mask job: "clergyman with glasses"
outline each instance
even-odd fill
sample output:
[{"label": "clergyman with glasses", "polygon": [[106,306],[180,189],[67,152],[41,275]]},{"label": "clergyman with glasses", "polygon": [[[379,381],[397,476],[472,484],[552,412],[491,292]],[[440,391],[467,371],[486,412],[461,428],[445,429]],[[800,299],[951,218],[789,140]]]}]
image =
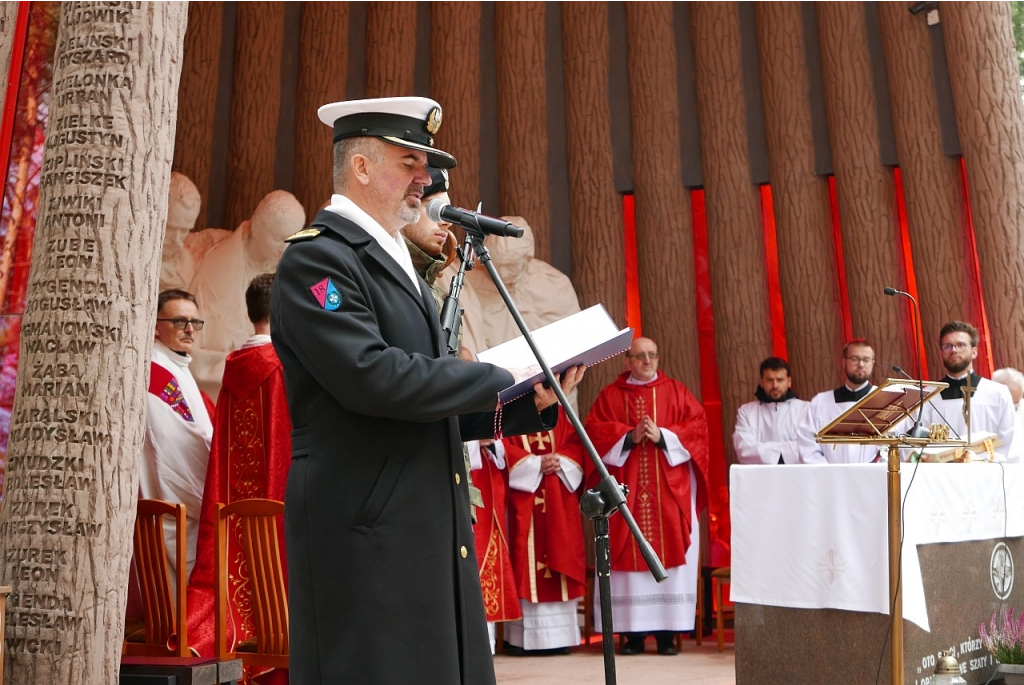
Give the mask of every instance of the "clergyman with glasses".
[{"label": "clergyman with glasses", "polygon": [[964,414],[964,394],[970,392],[971,441],[976,442],[981,438],[994,433],[1002,444],[995,449],[995,458],[1000,461],[1017,461],[1016,451],[1010,451],[1014,435],[1014,405],[1010,391],[1005,385],[980,376],[972,367],[978,354],[979,332],[972,324],[961,321],[951,321],[942,327],[939,334],[939,348],[946,376],[941,380],[949,386],[923,408],[922,425],[947,424],[952,428],[951,437],[959,435],[960,439],[968,440],[967,424]]},{"label": "clergyman with glasses", "polygon": [[825,445],[817,443],[815,435],[875,388],[871,381],[875,359],[875,353],[870,343],[863,339],[855,339],[844,346],[840,364],[845,377],[843,384],[834,389],[821,392],[812,398],[810,410],[799,430],[798,440],[801,463],[860,463],[876,461],[879,455],[879,447],[870,445],[852,444]]},{"label": "clergyman with glasses", "polygon": [[[195,558],[200,513],[213,429],[213,403],[198,387],[189,368],[196,333],[203,328],[195,296],[183,290],[167,290],[159,293],[147,399],[147,425],[140,470],[140,497],[185,504],[187,520],[187,573],[191,573]],[[173,584],[176,575],[174,522],[165,516],[164,531]]]},{"label": "clergyman with glasses", "polygon": [[[647,635],[654,633],[658,654],[676,655],[675,636],[680,632],[694,630],[697,586],[699,538],[698,512],[707,505],[708,461],[708,428],[704,408],[682,383],[670,378],[658,369],[659,355],[655,341],[642,337],[634,340],[626,356],[627,370],[601,391],[587,417],[586,430],[613,477],[628,488],[627,503],[644,535],[668,570],[668,580],[659,584],[652,577],[621,515],[609,519],[612,566],[611,585],[613,620],[616,631],[626,636],[621,654],[643,654]],[[595,592],[595,625],[600,627],[600,600]]]}]

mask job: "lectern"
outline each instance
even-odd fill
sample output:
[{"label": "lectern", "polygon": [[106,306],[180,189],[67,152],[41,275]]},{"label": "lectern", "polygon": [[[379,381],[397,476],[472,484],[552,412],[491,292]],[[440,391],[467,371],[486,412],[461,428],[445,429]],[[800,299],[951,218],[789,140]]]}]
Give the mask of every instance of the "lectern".
[{"label": "lectern", "polygon": [[[887,484],[889,589],[891,630],[891,685],[904,685],[903,646],[903,611],[899,580],[900,576],[901,520],[900,504],[901,490],[900,467],[900,448],[923,448],[937,443],[928,437],[911,437],[906,434],[914,422],[914,413],[920,405],[947,387],[947,383],[888,379],[816,434],[817,442],[824,444],[863,444],[887,447],[888,467]],[[943,440],[944,445],[962,445],[963,441]]]}]

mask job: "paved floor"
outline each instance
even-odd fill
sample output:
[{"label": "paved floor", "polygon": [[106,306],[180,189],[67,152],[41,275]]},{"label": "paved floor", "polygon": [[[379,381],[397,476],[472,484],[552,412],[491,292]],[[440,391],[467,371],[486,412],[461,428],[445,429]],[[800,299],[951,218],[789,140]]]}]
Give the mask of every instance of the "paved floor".
[{"label": "paved floor", "polygon": [[[615,666],[617,685],[678,685],[682,683],[701,685],[735,685],[735,665],[733,645],[727,641],[724,652],[717,652],[717,644],[713,637],[710,641],[705,639],[699,648],[692,640],[684,640],[682,652],[675,656],[663,656],[653,653],[631,656],[616,656]],[[575,649],[569,656],[539,657],[513,657],[500,654],[495,657],[495,671],[499,685],[601,685],[605,682],[602,647],[599,640]],[[654,651],[653,639],[648,638],[648,652]]]}]

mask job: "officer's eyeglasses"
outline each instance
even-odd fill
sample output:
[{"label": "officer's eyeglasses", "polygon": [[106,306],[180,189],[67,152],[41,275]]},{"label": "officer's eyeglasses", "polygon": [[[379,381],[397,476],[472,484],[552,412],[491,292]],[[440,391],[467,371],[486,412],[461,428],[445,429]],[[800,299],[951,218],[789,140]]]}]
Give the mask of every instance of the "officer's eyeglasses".
[{"label": "officer's eyeglasses", "polygon": [[642,359],[657,360],[659,357],[659,353],[655,352],[642,352],[644,353],[630,354],[627,353],[627,357],[638,359]]},{"label": "officer's eyeglasses", "polygon": [[204,324],[204,320],[180,318],[158,318],[157,322],[170,322],[173,328],[177,330],[185,330],[190,324],[195,331],[202,331]]},{"label": "officer's eyeglasses", "polygon": [[946,353],[952,352],[953,350],[960,352],[965,351],[970,348],[970,343],[961,342],[956,343],[949,343],[941,345],[941,350]]},{"label": "officer's eyeglasses", "polygon": [[854,365],[861,364],[867,365],[872,363],[875,359],[872,357],[867,357],[849,356],[845,358]]}]

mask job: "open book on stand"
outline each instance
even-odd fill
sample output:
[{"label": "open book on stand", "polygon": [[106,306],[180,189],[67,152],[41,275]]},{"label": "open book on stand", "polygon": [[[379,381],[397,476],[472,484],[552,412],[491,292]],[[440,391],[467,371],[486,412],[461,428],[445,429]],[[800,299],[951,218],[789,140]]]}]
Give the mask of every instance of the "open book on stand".
[{"label": "open book on stand", "polygon": [[[571,367],[581,365],[592,366],[628,349],[632,340],[632,329],[627,328],[619,330],[603,306],[599,304],[537,329],[531,333],[543,358],[556,375]],[[544,380],[543,371],[524,337],[520,336],[477,354],[479,360],[510,370],[516,380],[515,384],[499,393],[499,401],[506,403],[532,391],[533,385]]]}]

